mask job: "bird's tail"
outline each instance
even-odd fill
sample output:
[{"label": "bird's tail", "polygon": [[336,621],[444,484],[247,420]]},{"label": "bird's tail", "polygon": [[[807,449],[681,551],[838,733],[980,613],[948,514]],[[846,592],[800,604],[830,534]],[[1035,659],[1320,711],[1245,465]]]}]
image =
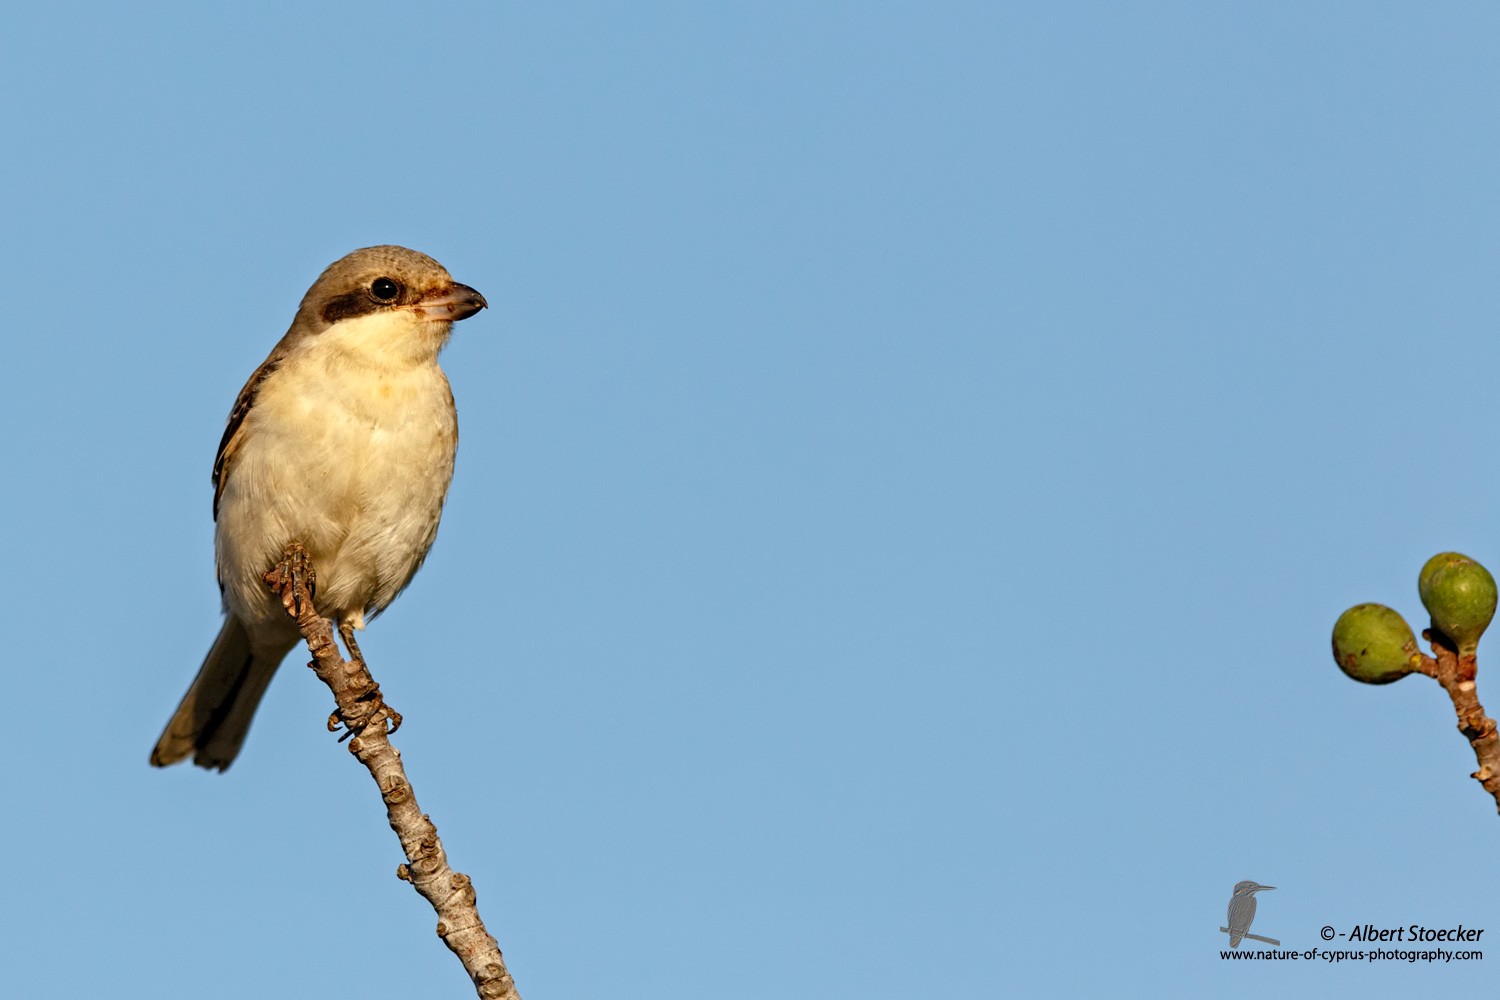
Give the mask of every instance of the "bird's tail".
[{"label": "bird's tail", "polygon": [[207,768],[227,769],[239,752],[255,712],[270,681],[283,658],[296,643],[296,636],[269,646],[253,645],[244,624],[231,613],[198,673],[155,746],[150,759],[152,765],[162,767],[179,762],[192,753],[195,765]]}]

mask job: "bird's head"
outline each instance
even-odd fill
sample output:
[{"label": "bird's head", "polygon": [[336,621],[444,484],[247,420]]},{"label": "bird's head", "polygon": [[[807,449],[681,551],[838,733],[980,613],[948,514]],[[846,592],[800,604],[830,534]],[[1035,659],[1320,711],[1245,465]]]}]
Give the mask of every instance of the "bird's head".
[{"label": "bird's head", "polygon": [[377,246],[356,250],[330,265],[304,295],[292,331],[306,337],[333,337],[353,352],[416,362],[433,359],[448,339],[452,323],[469,317],[488,306],[484,296],[470,286],[455,282],[442,265],[427,255],[400,246]]},{"label": "bird's head", "polygon": [[1261,885],[1253,881],[1247,880],[1236,884],[1234,888],[1234,895],[1252,894],[1258,891],[1275,889],[1276,887]]}]

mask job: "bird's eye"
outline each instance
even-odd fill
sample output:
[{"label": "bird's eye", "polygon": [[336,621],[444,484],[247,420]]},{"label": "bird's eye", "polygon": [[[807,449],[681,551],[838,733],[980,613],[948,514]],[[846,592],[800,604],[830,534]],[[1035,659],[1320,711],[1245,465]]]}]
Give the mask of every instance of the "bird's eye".
[{"label": "bird's eye", "polygon": [[399,294],[399,286],[391,279],[382,277],[375,280],[370,287],[373,295],[378,299],[386,301],[394,299]]}]

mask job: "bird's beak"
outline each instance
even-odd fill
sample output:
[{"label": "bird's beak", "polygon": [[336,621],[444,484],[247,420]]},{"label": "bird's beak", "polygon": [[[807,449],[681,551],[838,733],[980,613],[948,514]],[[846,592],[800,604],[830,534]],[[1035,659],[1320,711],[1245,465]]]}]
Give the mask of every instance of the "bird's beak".
[{"label": "bird's beak", "polygon": [[447,287],[430,292],[418,299],[412,308],[426,319],[440,321],[458,321],[470,317],[488,305],[482,294],[467,285],[455,283]]},{"label": "bird's beak", "polygon": [[1254,891],[1272,890],[1276,888],[1271,886],[1257,885]]}]

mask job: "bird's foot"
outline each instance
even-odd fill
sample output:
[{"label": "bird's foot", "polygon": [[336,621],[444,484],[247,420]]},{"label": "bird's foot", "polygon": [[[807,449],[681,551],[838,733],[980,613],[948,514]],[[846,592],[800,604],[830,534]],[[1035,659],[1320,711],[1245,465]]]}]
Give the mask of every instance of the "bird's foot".
[{"label": "bird's foot", "polygon": [[309,602],[315,593],[316,577],[309,555],[301,544],[295,541],[288,544],[284,551],[283,559],[271,570],[263,575],[263,580],[279,595],[283,608],[294,617],[301,618],[304,591]]},{"label": "bird's foot", "polygon": [[385,727],[386,721],[391,724],[384,729],[388,736],[398,730],[403,720],[401,714],[385,701],[377,683],[371,681],[370,686],[356,697],[356,701],[364,706],[364,711],[354,714],[346,714],[343,709],[337,709],[329,716],[327,727],[330,732],[335,732],[342,728],[346,730],[338,742],[342,743],[351,737],[359,735],[368,727],[377,723]]},{"label": "bird's foot", "polygon": [[[340,710],[329,717],[329,731],[335,731],[342,726],[348,729],[340,742],[358,733],[375,722],[389,720],[391,724],[386,733],[393,733],[400,727],[402,716],[385,702],[377,684],[371,680],[371,687],[361,693],[357,700],[366,704],[366,710],[355,718],[346,718]],[[358,663],[361,670],[365,670],[365,662],[355,636],[355,626],[346,620],[339,623],[338,631],[351,658]]]},{"label": "bird's foot", "polygon": [[338,631],[351,658],[364,666],[365,662],[355,637],[355,626],[347,620],[340,620],[338,627]]}]

